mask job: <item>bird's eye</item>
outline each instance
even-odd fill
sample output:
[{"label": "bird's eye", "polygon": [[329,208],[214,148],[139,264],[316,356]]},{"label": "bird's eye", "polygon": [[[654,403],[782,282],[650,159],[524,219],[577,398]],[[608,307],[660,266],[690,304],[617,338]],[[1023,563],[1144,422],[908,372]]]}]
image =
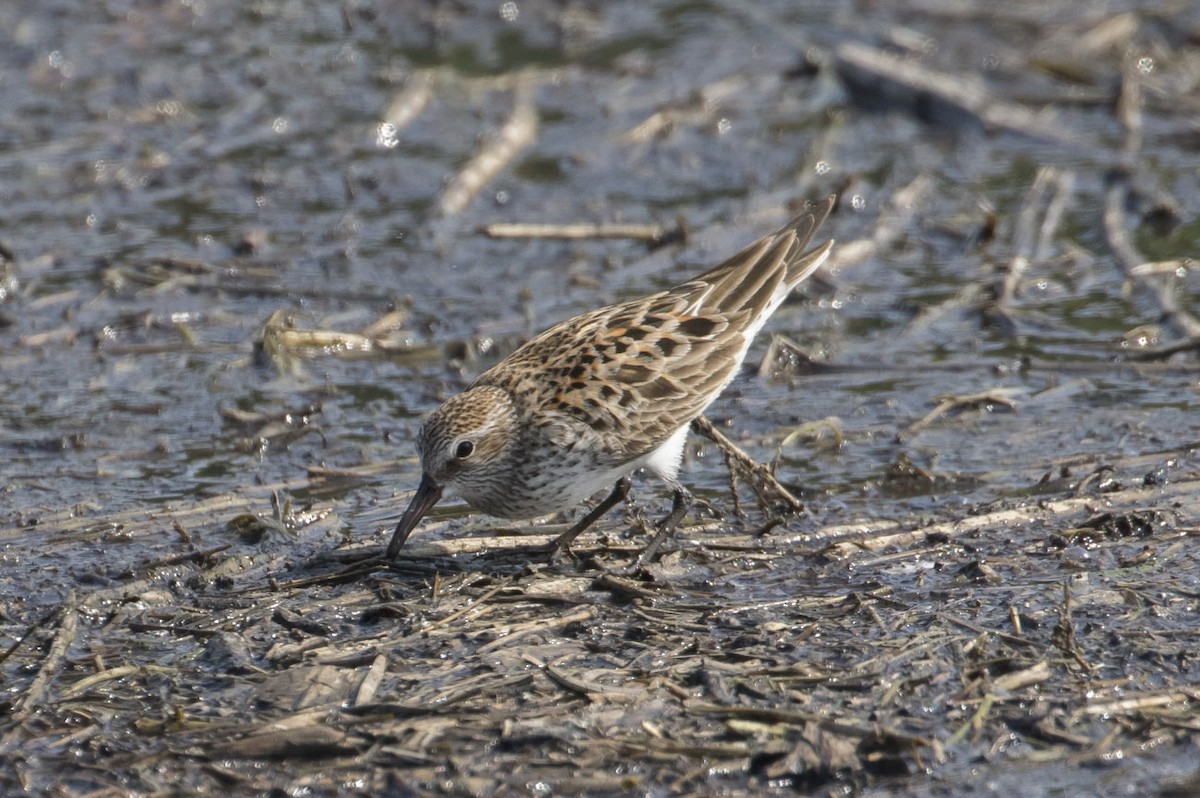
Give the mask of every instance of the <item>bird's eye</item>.
[{"label": "bird's eye", "polygon": [[472,455],[475,449],[475,446],[473,442],[468,440],[464,440],[457,443],[454,450],[454,454],[456,459],[462,460],[466,459]]}]

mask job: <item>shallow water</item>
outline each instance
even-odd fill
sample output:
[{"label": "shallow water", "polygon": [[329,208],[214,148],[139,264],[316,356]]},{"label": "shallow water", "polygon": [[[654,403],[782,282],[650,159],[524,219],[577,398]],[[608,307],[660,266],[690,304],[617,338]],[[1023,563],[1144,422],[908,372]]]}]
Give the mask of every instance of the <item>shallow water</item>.
[{"label": "shallow water", "polygon": [[[1068,52],[1072,32],[1092,29],[1073,2],[1000,17],[969,4],[758,3],[751,11],[698,2],[563,4],[234,3],[221,0],[80,3],[15,1],[0,6],[0,240],[12,253],[0,299],[1,598],[10,620],[57,604],[68,591],[194,546],[289,547],[308,552],[387,533],[419,477],[412,446],[419,418],[530,334],[574,313],[683,280],[784,220],[788,201],[842,191],[842,202],[822,233],[845,243],[872,236],[901,188],[923,186],[890,245],[799,293],[767,327],[836,370],[813,375],[758,376],[769,335],[760,336],[744,373],[708,414],[757,458],[779,458],[780,479],[803,490],[819,522],[940,516],[1033,488],[1067,457],[1089,462],[1172,451],[1200,438],[1195,360],[1186,354],[1142,367],[1127,364],[1130,352],[1180,341],[1145,291],[1131,288],[1110,254],[1101,222],[1107,173],[1122,162],[1123,131],[1110,110],[1123,59],[1147,59],[1144,127],[1127,222],[1147,259],[1188,258],[1200,250],[1200,173],[1195,169],[1193,116],[1166,101],[1200,69],[1173,29],[1200,30],[1195,9],[1145,16],[1137,33],[1090,58]],[[863,111],[827,66],[845,41],[910,43],[909,56],[936,70],[984,74],[993,95],[1051,109],[1062,140],[923,122],[899,110]],[[233,493],[254,513],[270,515],[269,492],[304,503],[311,466],[372,469],[365,481],[315,501],[337,519],[318,531],[247,545],[226,527],[232,512],[199,516],[187,530],[120,521]],[[1072,176],[1060,225],[1027,273],[1014,307],[1015,329],[982,323],[978,301],[1014,253],[1014,230],[1039,167]],[[527,148],[456,215],[438,212],[445,186],[511,114],[518,82],[527,86],[540,122]],[[277,310],[296,328],[357,332],[393,309],[401,312],[392,356],[321,352],[282,364],[260,354],[254,341]],[[652,222],[670,226],[681,218],[693,234],[687,244],[650,251],[634,241],[491,240],[478,231],[489,222]],[[686,467],[687,482],[719,504],[728,478],[712,446],[694,443]],[[1004,391],[1016,410],[992,400],[904,434],[944,396]],[[780,443],[798,424],[838,418],[845,444]],[[902,455],[940,479],[899,485],[886,474]],[[1024,52],[1031,39],[1043,63],[1066,62],[1080,71],[1070,82],[1030,67]],[[1200,280],[1194,267],[1181,269],[1173,290],[1187,310]],[[388,107],[406,95],[411,122],[387,128]],[[737,588],[774,596],[794,586],[757,579]],[[1176,209],[1165,232],[1152,224],[1154,205]],[[664,127],[643,137],[646,121],[664,111]],[[666,498],[647,485],[637,498],[661,504]],[[995,240],[979,241],[994,212]],[[428,79],[428,103],[410,99]]]}]

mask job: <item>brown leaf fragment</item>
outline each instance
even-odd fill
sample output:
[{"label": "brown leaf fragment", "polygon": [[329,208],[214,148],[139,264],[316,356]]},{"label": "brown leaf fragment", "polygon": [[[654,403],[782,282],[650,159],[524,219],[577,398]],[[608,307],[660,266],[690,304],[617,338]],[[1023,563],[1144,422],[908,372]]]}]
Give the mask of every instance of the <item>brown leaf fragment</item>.
[{"label": "brown leaf fragment", "polygon": [[343,732],[329,727],[313,725],[255,734],[241,739],[216,744],[208,751],[212,759],[290,759],[295,758],[312,759],[342,756],[354,753],[355,749],[345,743],[346,736]]}]

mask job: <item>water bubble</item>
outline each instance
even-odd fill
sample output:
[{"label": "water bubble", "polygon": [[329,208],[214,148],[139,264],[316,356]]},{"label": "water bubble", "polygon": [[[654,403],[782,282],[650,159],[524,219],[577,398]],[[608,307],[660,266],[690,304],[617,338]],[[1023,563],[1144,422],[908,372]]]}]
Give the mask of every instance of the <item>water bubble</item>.
[{"label": "water bubble", "polygon": [[377,126],[376,146],[386,149],[392,149],[396,147],[399,139],[398,135],[398,131],[395,125],[389,122],[382,122]]}]

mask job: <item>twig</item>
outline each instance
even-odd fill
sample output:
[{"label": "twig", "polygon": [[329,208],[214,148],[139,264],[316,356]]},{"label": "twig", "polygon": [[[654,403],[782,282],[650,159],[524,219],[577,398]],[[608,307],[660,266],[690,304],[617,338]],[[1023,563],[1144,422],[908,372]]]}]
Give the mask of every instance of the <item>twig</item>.
[{"label": "twig", "polygon": [[121,573],[118,579],[128,579],[140,573],[145,574],[158,569],[190,562],[203,562],[232,547],[233,544],[224,544],[202,550],[192,551],[165,557],[138,565],[135,569],[131,569]]},{"label": "twig", "polygon": [[[995,300],[985,303],[984,315],[991,320],[1001,322],[1010,334],[1014,334],[1016,330],[1012,307],[1022,280],[1028,268],[1044,256],[1056,231],[1068,200],[1073,192],[1074,175],[1069,172],[1060,174],[1054,167],[1041,167],[1026,194],[1013,236],[1013,252]],[[1042,214],[1042,223],[1038,225],[1038,214]],[[1055,191],[1046,199],[1052,185]]]},{"label": "twig", "polygon": [[545,620],[540,619],[527,623],[515,625],[508,629],[508,634],[501,635],[496,639],[479,647],[477,651],[482,655],[510,646],[516,641],[538,633],[567,626],[574,623],[584,623],[593,619],[596,611],[591,607],[584,607],[568,615],[558,616]]},{"label": "twig", "polygon": [[1082,710],[1084,714],[1106,716],[1116,714],[1129,714],[1142,711],[1146,709],[1175,704],[1187,704],[1197,701],[1197,695],[1186,692],[1168,692],[1160,693],[1130,696],[1117,701],[1107,702],[1100,704],[1090,704]]},{"label": "twig", "polygon": [[499,132],[484,148],[477,153],[449,184],[439,199],[439,210],[445,216],[453,216],[462,212],[476,194],[514,160],[517,155],[534,141],[538,128],[538,118],[531,91],[526,88],[519,88],[514,95],[514,105],[511,115]]},{"label": "twig", "polygon": [[995,695],[989,692],[984,697],[975,713],[946,740],[945,745],[950,746],[955,745],[963,740],[969,731],[974,731],[977,738],[983,726],[983,722],[990,710],[995,700]]},{"label": "twig", "polygon": [[[411,76],[403,90],[395,96],[385,112],[379,135],[379,143],[384,146],[388,146],[398,132],[412,123],[424,110],[433,96],[433,86],[432,75],[428,72],[418,72]],[[384,130],[382,125],[387,125],[390,129]]]},{"label": "twig", "polygon": [[1040,644],[1025,638],[986,628],[972,622],[956,617],[945,612],[940,612],[938,617],[954,625],[961,627],[978,635],[989,635],[1009,644],[1022,647],[1040,648]]},{"label": "twig", "polygon": [[[959,518],[953,521],[941,522],[901,531],[894,522],[873,522],[874,528],[865,524],[851,524],[829,527],[819,531],[806,533],[805,541],[811,545],[827,542],[822,552],[831,557],[846,557],[862,551],[880,551],[891,548],[903,548],[935,538],[953,538],[986,529],[1002,528],[1031,523],[1034,519],[1060,518],[1072,513],[1091,511],[1096,498],[1089,496],[1045,502]],[[1105,500],[1111,508],[1133,507],[1147,501],[1190,500],[1200,492],[1200,480],[1180,480],[1164,486],[1106,494]],[[1014,637],[1010,642],[1020,645],[1029,645],[1029,640]],[[966,624],[955,619],[955,623]]]},{"label": "twig", "polygon": [[508,580],[503,580],[480,596],[467,604],[461,609],[443,618],[429,624],[423,631],[451,624],[474,611],[480,610],[487,600],[511,586]]},{"label": "twig", "polygon": [[765,513],[770,509],[766,496],[761,492],[764,488],[773,493],[795,513],[803,512],[804,504],[781,484],[767,468],[757,462],[716,429],[703,415],[692,421],[692,428],[699,434],[709,438],[720,448],[731,469],[735,467],[740,468],[752,477],[751,484]]},{"label": "twig", "polygon": [[1014,634],[1019,637],[1023,634],[1022,623],[1020,614],[1016,607],[1010,604],[1009,609],[1009,618],[1014,630]]},{"label": "twig", "polygon": [[1052,196],[1043,217],[1043,221],[1032,256],[1035,261],[1044,259],[1050,247],[1050,243],[1057,231],[1068,203],[1074,193],[1075,179],[1075,172],[1068,171],[1055,174],[1055,192]]},{"label": "twig", "polygon": [[900,440],[909,439],[935,420],[953,410],[990,405],[1002,405],[1011,409],[1016,409],[1016,402],[1013,396],[1019,389],[999,388],[970,395],[943,397],[939,399],[939,404],[925,416],[910,425],[896,436]]},{"label": "twig", "polygon": [[766,707],[693,703],[686,706],[688,712],[756,720],[764,722],[794,725],[815,724],[825,731],[861,739],[885,739],[901,745],[916,747],[932,747],[928,739],[876,724],[864,725],[845,722],[815,713]]},{"label": "twig", "polygon": [[377,654],[368,668],[354,695],[353,706],[359,706],[370,704],[374,699],[388,668],[388,657],[384,654]]},{"label": "twig", "polygon": [[1063,580],[1063,600],[1060,611],[1060,617],[1051,634],[1051,641],[1065,654],[1069,656],[1088,672],[1094,670],[1093,666],[1084,659],[1078,648],[1072,616],[1072,597],[1069,580]]},{"label": "twig", "polygon": [[1051,675],[1050,667],[1048,661],[1042,660],[1031,667],[1015,672],[1005,674],[996,678],[993,682],[993,689],[999,693],[1009,693],[1022,688],[1043,682],[1049,679]]},{"label": "twig", "polygon": [[97,685],[137,675],[158,674],[175,675],[179,673],[178,668],[150,665],[126,665],[106,669],[83,678],[63,690],[61,697],[65,700],[77,698]]},{"label": "twig", "polygon": [[739,74],[704,86],[687,97],[659,110],[621,136],[623,143],[642,143],[663,135],[679,124],[698,126],[710,123],[724,99],[739,92],[745,85],[747,79]]},{"label": "twig", "polygon": [[1123,151],[1129,165],[1132,165],[1141,148],[1143,124],[1141,83],[1131,59],[1126,59],[1122,73],[1121,89],[1117,99],[1116,115],[1124,130]]},{"label": "twig", "polygon": [[1009,264],[995,305],[1005,313],[1016,295],[1018,285],[1034,254],[1036,221],[1040,205],[1056,172],[1055,168],[1043,166],[1039,170],[1025,197],[1021,211],[1018,215],[1014,234],[1013,257]]},{"label": "twig", "polygon": [[607,590],[615,596],[628,600],[636,598],[653,599],[660,598],[665,592],[663,588],[652,590],[644,587],[642,583],[605,572],[600,574],[594,581],[594,586],[599,589]]},{"label": "twig", "polygon": [[488,237],[497,238],[578,239],[634,239],[657,245],[667,233],[660,224],[644,224],[590,223],[582,222],[569,224],[519,223],[496,223],[487,225],[481,229]]}]

